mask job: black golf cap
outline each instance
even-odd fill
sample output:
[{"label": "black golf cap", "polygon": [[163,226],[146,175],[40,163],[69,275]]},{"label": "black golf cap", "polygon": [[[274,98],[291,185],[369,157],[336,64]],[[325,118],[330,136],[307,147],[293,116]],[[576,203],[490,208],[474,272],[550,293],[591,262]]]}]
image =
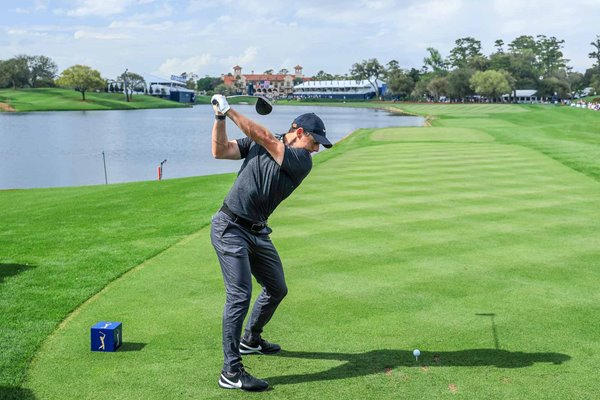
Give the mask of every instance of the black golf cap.
[{"label": "black golf cap", "polygon": [[326,129],[323,122],[320,117],[313,113],[307,113],[299,116],[293,121],[292,126],[293,129],[302,128],[306,133],[310,133],[317,142],[327,148],[331,148],[332,144],[326,137]]}]

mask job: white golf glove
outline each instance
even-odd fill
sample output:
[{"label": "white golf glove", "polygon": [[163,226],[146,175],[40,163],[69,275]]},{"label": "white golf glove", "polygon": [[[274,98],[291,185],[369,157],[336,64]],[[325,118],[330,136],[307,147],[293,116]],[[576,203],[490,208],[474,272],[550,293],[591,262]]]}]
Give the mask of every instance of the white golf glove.
[{"label": "white golf glove", "polygon": [[218,94],[216,94],[212,96],[211,101],[212,106],[215,112],[216,113],[225,114],[229,111],[230,107],[224,95]]}]

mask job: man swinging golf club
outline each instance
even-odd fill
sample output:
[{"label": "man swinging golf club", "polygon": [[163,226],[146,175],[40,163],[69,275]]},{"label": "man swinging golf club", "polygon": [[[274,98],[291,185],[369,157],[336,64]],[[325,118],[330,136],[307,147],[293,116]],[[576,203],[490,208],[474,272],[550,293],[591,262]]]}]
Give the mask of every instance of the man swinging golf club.
[{"label": "man swinging golf club", "polygon": [[[212,218],[211,239],[221,266],[226,292],[226,301],[223,314],[223,338],[224,364],[218,383],[221,388],[260,391],[268,389],[269,385],[266,381],[253,377],[245,371],[241,361],[241,354],[274,354],[281,350],[279,345],[264,340],[261,336],[264,326],[268,323],[287,291],[281,260],[269,236],[272,231],[267,224],[267,219],[279,204],[297,188],[313,167],[310,153],[319,151],[319,145],[329,148],[333,145],[326,137],[325,127],[321,119],[313,113],[301,115],[294,120],[290,129],[286,134],[276,137],[266,128],[232,109],[223,95],[214,95],[211,100],[216,116],[212,131],[212,154],[217,159],[244,160],[237,178],[225,199],[222,208]],[[243,336],[242,327],[250,305],[252,286],[252,274],[262,286],[262,290],[254,305]],[[247,137],[236,140],[229,140],[226,131],[226,117],[235,123]]]}]

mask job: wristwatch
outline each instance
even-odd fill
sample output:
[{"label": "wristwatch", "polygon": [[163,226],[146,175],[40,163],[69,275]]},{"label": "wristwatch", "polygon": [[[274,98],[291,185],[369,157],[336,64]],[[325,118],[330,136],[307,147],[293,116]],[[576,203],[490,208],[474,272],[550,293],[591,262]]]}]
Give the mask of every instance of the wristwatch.
[{"label": "wristwatch", "polygon": [[226,119],[226,115],[220,115],[216,114],[215,117],[216,120],[224,120]]}]

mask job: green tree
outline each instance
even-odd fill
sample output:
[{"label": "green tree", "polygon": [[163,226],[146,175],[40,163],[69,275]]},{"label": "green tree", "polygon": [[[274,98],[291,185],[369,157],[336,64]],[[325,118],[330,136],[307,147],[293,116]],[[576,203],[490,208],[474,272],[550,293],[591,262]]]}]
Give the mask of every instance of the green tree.
[{"label": "green tree", "polygon": [[126,95],[126,99],[128,102],[131,101],[134,91],[143,92],[146,86],[145,79],[139,74],[126,70],[126,71],[117,78],[117,82],[120,82]]},{"label": "green tree", "polygon": [[273,69],[269,69],[265,71],[264,74],[269,75],[273,74]]},{"label": "green tree", "polygon": [[458,68],[450,72],[447,76],[447,95],[452,98],[459,99],[463,99],[474,94],[472,89],[470,86],[470,80],[476,71],[470,68],[467,67],[463,68]]},{"label": "green tree", "polygon": [[406,98],[411,94],[415,87],[415,82],[409,74],[401,69],[399,67],[397,64],[392,64],[388,63],[388,68],[386,72],[386,76],[387,84],[388,89],[392,95],[396,95],[402,98]]},{"label": "green tree", "polygon": [[504,47],[504,41],[501,39],[496,39],[494,43],[494,47],[496,47],[496,53],[501,54],[505,53],[504,52],[503,45]]},{"label": "green tree", "polygon": [[593,59],[594,61],[594,65],[596,68],[598,73],[600,74],[600,35],[597,35],[595,41],[591,42],[590,44],[596,49],[588,54],[589,58]]},{"label": "green tree", "polygon": [[233,88],[223,83],[217,85],[214,89],[215,94],[221,94],[227,96],[234,94],[233,92]]},{"label": "green tree", "polygon": [[509,71],[511,67],[511,60],[512,54],[498,51],[498,52],[491,54],[489,58],[489,69],[499,70],[501,69]]},{"label": "green tree", "polygon": [[423,73],[421,70],[415,68],[411,68],[407,73],[415,83],[415,84],[420,80]]},{"label": "green tree", "polygon": [[504,71],[489,70],[487,71],[477,71],[470,80],[471,88],[478,94],[493,99],[498,99],[502,94],[509,93],[511,89],[507,75]]},{"label": "green tree", "polygon": [[593,76],[590,82],[590,86],[595,90],[593,91],[597,94],[600,94],[600,74],[597,74]]},{"label": "green tree", "polygon": [[455,41],[455,47],[450,51],[449,62],[450,65],[456,68],[464,67],[468,65],[476,58],[482,58],[484,57],[481,51],[481,42],[471,37],[467,37],[463,38],[460,38]]},{"label": "green tree", "polygon": [[430,67],[434,74],[445,75],[448,71],[448,64],[443,58],[438,50],[434,48],[430,47],[426,49],[428,50],[429,55],[425,57],[423,61],[425,68]]},{"label": "green tree", "polygon": [[561,98],[566,97],[569,93],[569,84],[567,80],[563,77],[553,74],[555,75],[548,76],[541,80],[540,81],[538,89],[538,95],[548,97],[556,95]]},{"label": "green tree", "polygon": [[74,65],[63,71],[57,82],[58,86],[70,87],[82,94],[82,100],[85,101],[85,93],[90,90],[101,88],[105,85],[105,80],[101,77],[100,72],[84,65]]},{"label": "green tree", "polygon": [[532,36],[528,35],[521,35],[513,40],[508,46],[509,52],[515,53],[519,53],[530,52],[536,55],[537,51],[537,44],[535,40]]},{"label": "green tree", "polygon": [[397,60],[391,59],[386,65],[385,72],[386,78],[387,80],[387,76],[395,73],[401,70],[399,63]]},{"label": "green tree", "polygon": [[[509,52],[516,57],[525,59],[535,67],[537,76],[541,76],[548,77],[558,70],[565,67],[568,60],[564,59],[562,49],[565,40],[559,40],[555,37],[547,37],[544,35],[537,35],[537,40],[528,35],[523,35],[518,37],[509,44]],[[511,71],[516,78],[519,79],[519,74],[514,74],[514,71]]]},{"label": "green tree", "polygon": [[353,64],[350,73],[353,79],[360,80],[367,80],[375,90],[376,98],[380,98],[380,94],[378,81],[384,77],[385,73],[385,69],[379,62],[376,58],[365,60],[361,61],[363,62]]},{"label": "green tree", "polygon": [[435,101],[439,101],[440,97],[447,94],[448,88],[448,81],[446,77],[441,76],[437,76],[429,81],[426,87],[429,94],[433,97]]},{"label": "green tree", "polygon": [[52,86],[58,70],[57,66],[51,58],[41,55],[35,56],[28,57],[29,79],[31,87],[37,87]]},{"label": "green tree", "polygon": [[318,81],[322,81],[333,80],[333,75],[325,72],[326,71],[321,70],[314,76],[314,80]]},{"label": "green tree", "polygon": [[570,99],[575,95],[580,93],[584,88],[583,84],[584,80],[584,75],[578,72],[574,72],[572,67],[566,67],[566,68],[558,72],[558,74],[566,83],[568,87],[567,94]]},{"label": "green tree", "polygon": [[215,87],[222,83],[224,83],[223,82],[222,78],[218,77],[211,77],[207,75],[203,78],[201,78],[196,81],[196,86],[198,91],[209,92],[210,92],[214,91]]},{"label": "green tree", "polygon": [[[421,100],[425,97],[429,97],[429,93],[427,89],[427,86],[432,79],[436,77],[435,73],[431,72],[427,72],[424,70],[419,73],[418,79],[415,83],[415,87],[411,93],[411,97],[417,100]],[[411,75],[412,70],[408,73]]]},{"label": "green tree", "polygon": [[543,76],[549,76],[561,69],[566,67],[568,60],[564,59],[562,49],[565,40],[559,40],[554,37],[547,37],[544,35],[537,35],[537,52],[536,54],[539,67]]},{"label": "green tree", "polygon": [[0,62],[0,83],[4,87],[11,87],[14,89],[22,88],[28,85],[30,76],[28,65],[28,56],[21,55],[2,62]]}]

